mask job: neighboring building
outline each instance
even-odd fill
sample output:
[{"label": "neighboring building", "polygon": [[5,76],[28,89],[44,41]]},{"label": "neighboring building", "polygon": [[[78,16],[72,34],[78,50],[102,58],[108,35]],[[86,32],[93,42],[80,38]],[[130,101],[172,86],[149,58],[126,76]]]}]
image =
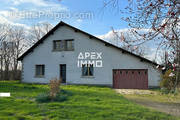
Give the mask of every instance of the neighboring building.
[{"label": "neighboring building", "polygon": [[[151,61],[127,51],[123,49],[113,45],[98,38],[83,31],[69,25],[63,22],[61,22],[57,25],[48,33],[40,40],[28,50],[20,57],[17,59],[22,61],[22,82],[31,83],[49,83],[49,80],[55,77],[62,78],[64,83],[71,84],[83,84],[100,85],[104,85],[111,86],[115,88],[131,88],[146,89],[150,87],[155,87],[159,86],[159,83],[161,72],[156,69],[157,64]],[[82,57],[87,57],[86,59],[82,59]],[[80,66],[82,62],[82,67]],[[91,58],[88,56],[91,55]]]}]

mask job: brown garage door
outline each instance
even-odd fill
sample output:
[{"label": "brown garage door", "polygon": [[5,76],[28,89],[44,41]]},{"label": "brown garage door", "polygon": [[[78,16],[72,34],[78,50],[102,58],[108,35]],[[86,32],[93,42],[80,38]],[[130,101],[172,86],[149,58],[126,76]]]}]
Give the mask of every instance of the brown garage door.
[{"label": "brown garage door", "polygon": [[113,86],[114,88],[125,89],[148,89],[148,70],[146,69],[117,69],[113,70]]}]

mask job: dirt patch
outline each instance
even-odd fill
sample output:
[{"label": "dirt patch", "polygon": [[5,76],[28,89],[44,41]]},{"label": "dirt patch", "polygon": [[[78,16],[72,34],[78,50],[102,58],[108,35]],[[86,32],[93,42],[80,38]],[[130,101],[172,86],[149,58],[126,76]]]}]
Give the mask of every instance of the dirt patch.
[{"label": "dirt patch", "polygon": [[164,112],[171,115],[180,117],[180,102],[175,102],[177,103],[173,102],[174,103],[166,102],[168,103],[164,102],[160,102],[160,100],[156,100],[156,101],[153,100],[148,98],[148,96],[152,96],[157,98],[158,94],[159,95],[156,91],[146,90],[130,89],[115,89],[116,92],[121,94],[129,100],[141,105],[157,110],[161,112]]},{"label": "dirt patch", "polygon": [[143,106],[152,108],[157,110],[161,112],[165,112],[165,113],[180,117],[180,103],[171,103],[173,104],[168,103],[164,103],[156,102],[148,100],[137,99],[127,98],[128,99],[131,101],[132,101],[138,104],[143,105]]},{"label": "dirt patch", "polygon": [[156,92],[148,90],[144,90],[134,89],[115,89],[116,92],[122,94],[156,94]]}]

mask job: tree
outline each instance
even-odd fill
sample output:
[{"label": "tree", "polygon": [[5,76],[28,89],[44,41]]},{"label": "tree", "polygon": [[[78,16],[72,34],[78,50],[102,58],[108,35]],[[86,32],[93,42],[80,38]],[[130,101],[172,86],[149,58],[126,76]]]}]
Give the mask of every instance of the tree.
[{"label": "tree", "polygon": [[20,79],[20,71],[19,66],[20,68],[20,64],[17,60],[17,59],[25,50],[31,46],[36,42],[52,28],[52,27],[53,26],[48,23],[42,23],[34,26],[30,30],[23,27],[18,26],[6,25],[0,24],[0,65],[0,80],[15,80]]},{"label": "tree", "polygon": [[10,65],[12,56],[12,54],[11,54],[13,49],[12,46],[12,42],[7,41],[3,41],[2,44],[3,44],[2,49],[2,57],[4,70],[4,74],[3,77],[4,75],[4,80],[8,80],[10,79],[9,75],[10,77],[9,73],[10,69]]},{"label": "tree", "polygon": [[0,81],[3,77],[3,43],[5,40],[7,36],[7,32],[3,30],[7,27],[5,25],[1,24],[0,27]]},{"label": "tree", "polygon": [[9,76],[9,69],[11,54],[10,54],[12,50],[11,45],[12,45],[8,40],[7,42],[8,36],[9,25],[1,24],[0,30],[1,32],[0,46],[1,54],[1,79],[3,79],[7,80]]},{"label": "tree", "polygon": [[16,77],[20,76],[18,75],[20,74],[18,68],[19,63],[18,63],[17,59],[20,55],[25,49],[26,45],[26,41],[25,35],[24,28],[22,27],[7,25],[2,25],[0,28],[1,33],[0,38],[0,49],[1,57],[0,55],[1,62],[0,66],[1,64],[0,71],[1,69],[0,79],[2,80],[6,80],[13,79],[11,80],[20,79]]},{"label": "tree", "polygon": [[[124,13],[126,13],[127,17],[121,18],[124,20],[128,23],[131,28],[129,32],[133,33],[135,39],[133,41],[129,41],[126,38],[126,42],[129,43],[131,42],[131,45],[140,45],[148,41],[154,41],[158,43],[158,45],[157,50],[162,49],[169,51],[169,52],[173,58],[174,59],[176,59],[176,83],[174,87],[174,90],[177,86],[177,84],[180,79],[179,72],[180,74],[180,1],[178,0],[128,0],[129,4],[129,5],[125,7]],[[104,5],[105,7],[109,6],[114,8],[115,9],[119,9],[119,0],[107,0]]]},{"label": "tree", "polygon": [[12,76],[13,78],[11,79],[16,79],[14,80],[18,79],[17,77],[18,73],[17,75],[18,66],[18,62],[17,60],[18,58],[22,53],[25,49],[26,48],[26,44],[25,39],[26,41],[25,35],[24,28],[20,27],[11,27],[9,31],[9,40],[10,40],[12,44],[11,48],[12,46],[11,56],[12,54],[11,61],[11,67],[13,76]]},{"label": "tree", "polygon": [[30,37],[30,41],[32,45],[36,42],[42,38],[40,37],[42,37],[48,32],[52,29],[53,26],[49,23],[45,22],[36,24],[34,26],[33,25],[30,31],[31,35]]},{"label": "tree", "polygon": [[148,51],[148,47],[144,46],[145,45],[137,46],[136,45],[134,46],[128,43],[127,40],[124,39],[128,39],[129,41],[133,40],[130,34],[129,33],[128,29],[118,30],[117,31],[113,29],[113,26],[112,29],[107,35],[103,35],[99,36],[100,38],[104,39],[109,42],[128,51],[138,55],[144,57]]}]

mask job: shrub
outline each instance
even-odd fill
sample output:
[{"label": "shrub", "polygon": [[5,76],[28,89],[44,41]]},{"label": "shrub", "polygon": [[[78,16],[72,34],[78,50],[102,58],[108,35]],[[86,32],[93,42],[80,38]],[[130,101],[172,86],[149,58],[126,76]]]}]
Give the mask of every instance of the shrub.
[{"label": "shrub", "polygon": [[54,99],[54,101],[62,102],[67,100],[67,95],[61,94],[62,93],[58,94],[57,95]]},{"label": "shrub", "polygon": [[166,88],[161,88],[160,92],[163,94],[168,94],[169,92],[170,91]]},{"label": "shrub", "polygon": [[[53,98],[53,101],[58,102],[62,102],[67,100],[69,95],[70,96],[73,94],[71,92],[64,90],[60,90],[62,91],[57,93],[55,98]],[[52,101],[50,97],[50,94],[48,93],[43,93],[39,94],[36,98],[36,101],[40,103],[51,102]]]},{"label": "shrub", "polygon": [[39,102],[49,102],[50,100],[49,94],[47,93],[43,93],[39,94],[36,98],[36,101]]},{"label": "shrub", "polygon": [[68,91],[62,90],[60,91],[61,80],[59,80],[56,78],[52,79],[51,79],[49,84],[50,90],[48,93],[42,93],[37,96],[36,99],[37,102],[47,102],[54,101],[61,102],[67,100],[67,97],[72,95],[72,93]]},{"label": "shrub", "polygon": [[61,91],[61,95],[62,94],[69,96],[72,96],[72,92],[65,90],[62,89]]},{"label": "shrub", "polygon": [[163,76],[162,74],[162,79],[160,83],[160,86],[162,90],[160,90],[164,93],[167,93],[172,92],[172,91],[174,88],[175,83],[176,79],[176,77],[174,76],[170,76],[171,72],[172,73],[174,72],[172,70],[168,70],[168,72],[167,70]]},{"label": "shrub", "polygon": [[60,90],[61,81],[63,81],[56,78],[55,78],[51,80],[50,79],[49,88],[50,86],[50,91],[49,96],[51,99],[51,100],[55,99],[57,94],[61,91]]}]

